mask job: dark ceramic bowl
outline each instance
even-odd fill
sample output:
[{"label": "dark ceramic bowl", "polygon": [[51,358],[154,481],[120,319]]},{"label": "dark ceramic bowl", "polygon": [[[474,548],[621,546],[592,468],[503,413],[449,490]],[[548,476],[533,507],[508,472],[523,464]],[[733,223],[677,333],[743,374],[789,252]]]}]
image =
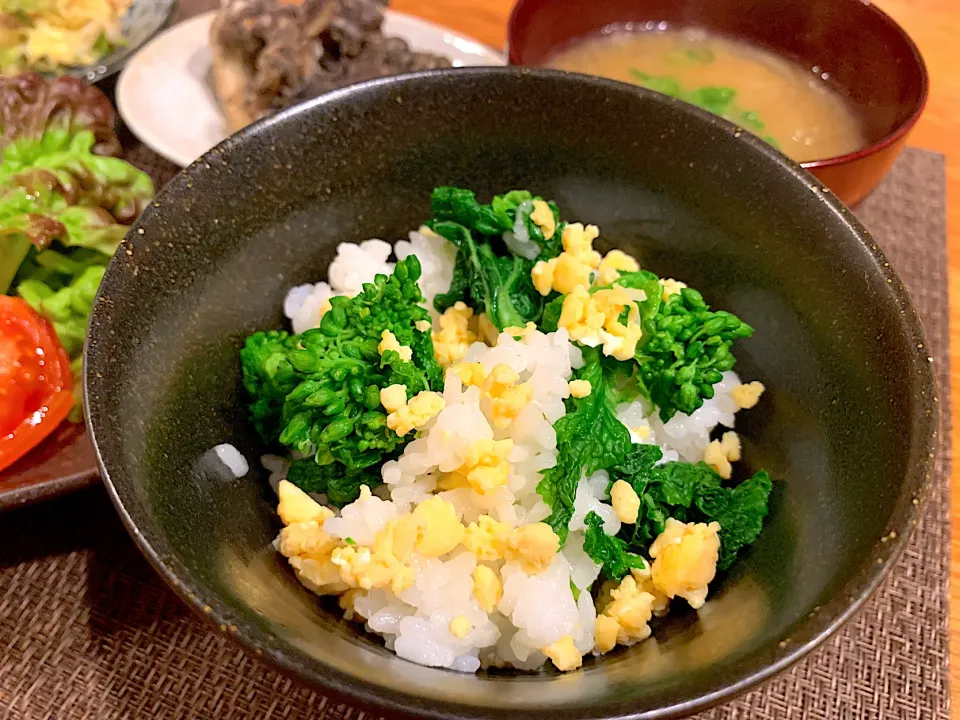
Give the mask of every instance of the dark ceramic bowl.
[{"label": "dark ceramic bowl", "polygon": [[[932,379],[921,328],[902,285],[862,226],[822,184],[758,140],[693,107],[629,85],[556,72],[479,68],[394,77],[338,91],[260,122],[226,141],[178,175],[146,210],[109,267],[94,308],[86,354],[86,406],[105,481],[130,532],[154,565],[187,602],[244,647],[324,692],[369,706],[390,717],[522,719],[674,718],[723,700],[786,667],[831,634],[873,592],[907,541],[930,480],[935,418]],[[589,661],[573,674],[458,674],[401,661],[299,585],[270,544],[278,530],[276,500],[255,460],[263,450],[245,415],[237,350],[251,331],[283,326],[282,301],[290,285],[321,279],[339,241],[401,237],[429,216],[429,191],[441,183],[472,187],[485,197],[508,188],[529,188],[558,201],[564,216],[599,224],[605,244],[634,252],[650,269],[691,282],[714,304],[739,314],[756,328],[756,336],[739,346],[740,370],[770,388],[762,406],[737,426],[745,439],[745,469],[768,468],[777,480],[769,525],[735,571],[718,582],[702,612],[677,613],[657,627],[654,640]],[[255,469],[236,480],[210,454],[224,441],[237,445]]]},{"label": "dark ceramic bowl", "polygon": [[874,4],[860,0],[590,0],[519,0],[514,8],[508,28],[508,57],[512,65],[534,66],[543,64],[557,51],[577,41],[619,25],[693,27],[745,41],[768,50],[822,75],[850,104],[864,130],[867,146],[857,152],[801,163],[849,205],[855,204],[873,189],[888,172],[925,107],[928,91],[928,75],[920,52],[904,30]]}]

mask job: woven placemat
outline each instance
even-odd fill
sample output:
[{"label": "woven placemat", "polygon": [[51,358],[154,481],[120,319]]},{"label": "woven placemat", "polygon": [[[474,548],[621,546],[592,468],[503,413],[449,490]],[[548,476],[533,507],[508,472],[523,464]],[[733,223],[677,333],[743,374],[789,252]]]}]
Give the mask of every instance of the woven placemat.
[{"label": "woven placemat", "polygon": [[[102,489],[98,488],[2,516],[0,533],[0,718],[95,720],[134,718],[298,719],[335,720],[363,717],[361,712],[333,702],[281,676],[239,649],[190,613],[143,560],[119,522]],[[948,444],[940,452],[934,494],[908,549],[881,591],[847,627],[812,656],[772,682],[720,708],[698,716],[702,720],[858,720],[877,718],[949,719],[947,624],[949,541],[948,494],[950,451]],[[905,281],[924,320],[941,388],[941,437],[949,443],[948,320],[945,247],[944,166],[942,156],[909,150],[898,162],[887,182],[858,210]],[[140,148],[130,157],[160,180],[168,178],[175,168]]]}]

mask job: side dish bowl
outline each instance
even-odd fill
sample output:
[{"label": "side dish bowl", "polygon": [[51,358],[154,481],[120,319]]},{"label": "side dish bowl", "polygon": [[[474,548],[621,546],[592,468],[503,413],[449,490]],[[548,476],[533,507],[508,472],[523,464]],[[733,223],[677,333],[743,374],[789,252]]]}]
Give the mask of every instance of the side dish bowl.
[{"label": "side dish bowl", "polygon": [[78,66],[65,69],[65,73],[82,79],[91,84],[102,82],[116,75],[133,56],[154,37],[167,27],[177,10],[177,0],[135,0],[120,21],[124,42],[93,64],[86,66]]},{"label": "side dish bowl", "polygon": [[[251,126],[205,155],[174,179],[139,219],[108,270],[93,312],[85,358],[86,409],[104,480],[129,531],[157,569],[184,600],[247,649],[319,690],[397,718],[669,718],[707,708],[775,674],[817,646],[858,608],[878,585],[905,546],[930,482],[936,418],[933,383],[921,327],[900,281],[864,228],[819,182],[765,144],[704,112],[652,92],[618,83],[558,72],[507,68],[480,68],[392,77],[332,93]],[[674,615],[654,630],[655,641],[588,660],[582,670],[565,675],[482,672],[478,677],[423,667],[399,659],[300,586],[271,544],[279,528],[274,494],[256,460],[263,449],[247,419],[237,352],[247,334],[283,325],[282,302],[289,286],[319,280],[339,241],[399,237],[429,216],[429,191],[441,184],[468,186],[485,196],[508,187],[523,187],[556,199],[563,213],[602,227],[601,248],[621,247],[664,276],[683,278],[757,329],[740,347],[738,370],[766,384],[765,405],[739,424],[748,472],[765,466],[776,480],[768,525],[734,572],[719,581],[703,609]],[[251,462],[248,476],[237,479],[216,458],[213,447],[232,442]]]},{"label": "side dish bowl", "polygon": [[600,0],[586,4],[568,0],[518,0],[511,15],[508,32],[509,64],[525,66],[541,65],[556,52],[576,41],[630,23],[639,29],[694,28],[743,41],[772,52],[818,74],[848,100],[865,133],[866,147],[852,153],[801,163],[850,206],[868,194],[888,172],[925,107],[929,86],[926,66],[916,45],[899,25],[874,4],[857,0],[638,0]]}]

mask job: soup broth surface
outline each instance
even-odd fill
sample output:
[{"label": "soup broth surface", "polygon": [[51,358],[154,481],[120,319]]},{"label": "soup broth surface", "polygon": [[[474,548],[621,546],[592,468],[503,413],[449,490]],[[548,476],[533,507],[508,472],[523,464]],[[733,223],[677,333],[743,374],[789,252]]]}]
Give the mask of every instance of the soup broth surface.
[{"label": "soup broth surface", "polygon": [[546,63],[549,67],[599,76],[644,86],[700,106],[732,121],[766,140],[797,161],[823,159],[858,150],[865,145],[858,121],[844,99],[817,74],[749,44],[695,30],[634,31],[621,29],[591,37],[558,53]]}]

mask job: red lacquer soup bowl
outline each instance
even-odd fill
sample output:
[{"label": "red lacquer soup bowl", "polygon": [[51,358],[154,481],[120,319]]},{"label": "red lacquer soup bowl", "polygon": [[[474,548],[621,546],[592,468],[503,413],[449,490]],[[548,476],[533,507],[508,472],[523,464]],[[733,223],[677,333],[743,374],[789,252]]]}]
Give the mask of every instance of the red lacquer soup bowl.
[{"label": "red lacquer soup bowl", "polygon": [[813,173],[849,206],[858,202],[876,186],[889,170],[925,107],[928,91],[928,75],[920,52],[904,30],[876,6],[860,0],[589,0],[519,0],[512,13],[508,33],[508,57],[512,65],[535,66],[546,63],[556,52],[587,37],[618,26],[694,28],[748,42],[820,74],[848,101],[863,129],[866,145],[856,152],[804,162],[802,166]]}]

